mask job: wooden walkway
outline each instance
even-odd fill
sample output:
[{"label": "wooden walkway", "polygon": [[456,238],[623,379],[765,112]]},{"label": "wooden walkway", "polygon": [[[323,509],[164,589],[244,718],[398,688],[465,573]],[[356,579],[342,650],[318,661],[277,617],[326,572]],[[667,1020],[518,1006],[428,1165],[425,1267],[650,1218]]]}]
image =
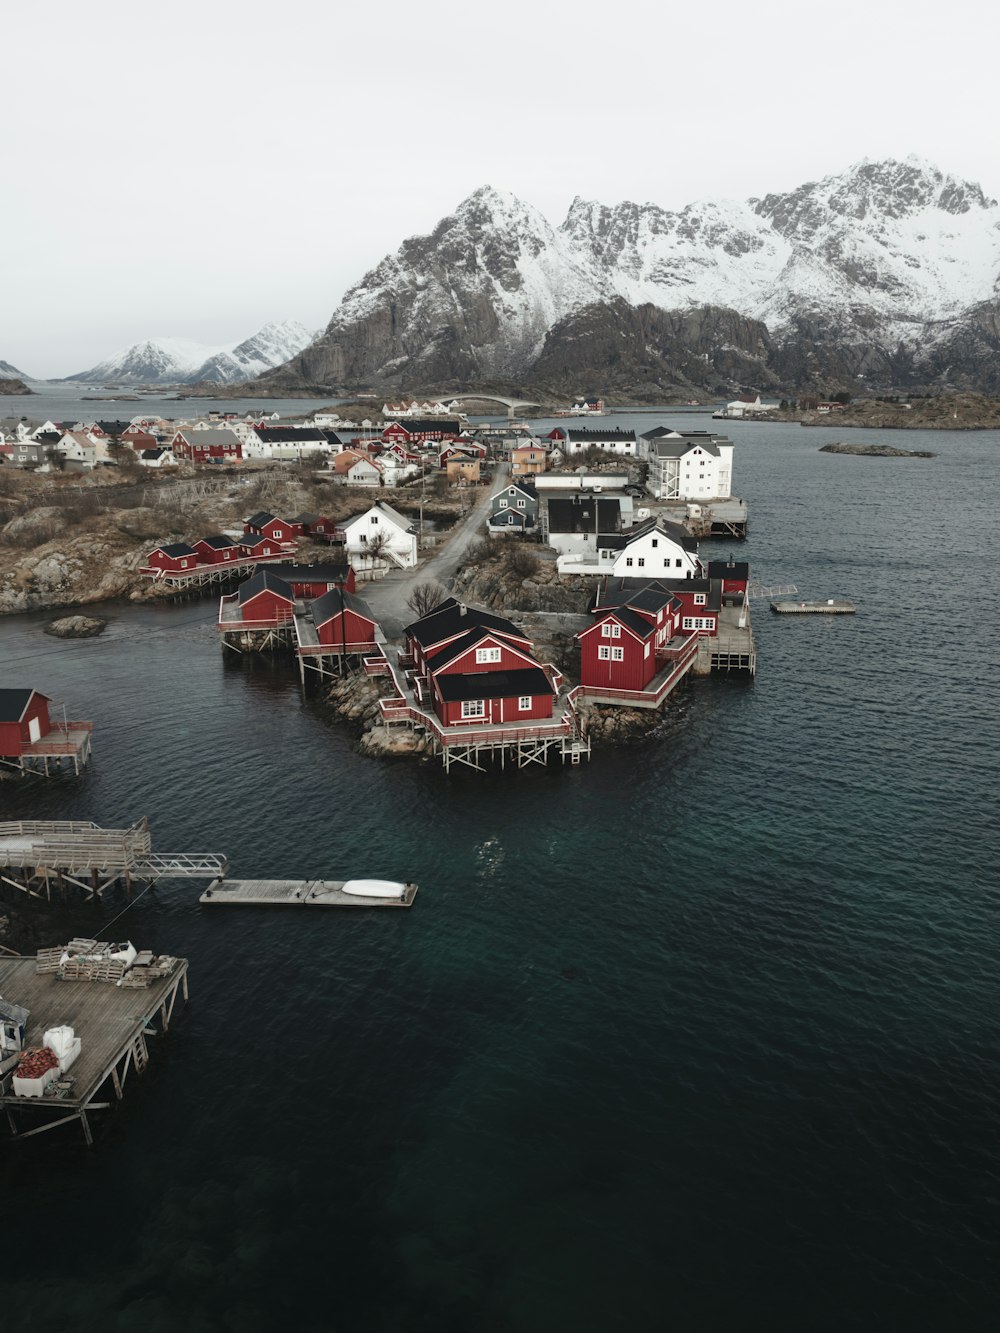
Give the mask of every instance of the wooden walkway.
[{"label": "wooden walkway", "polygon": [[856,608],[853,603],[845,599],[831,599],[826,601],[808,600],[810,601],[785,599],[772,601],[770,605],[772,611],[781,614],[856,614]]},{"label": "wooden walkway", "polygon": [[344,907],[359,908],[407,908],[411,906],[417,891],[416,884],[407,884],[401,898],[381,898],[347,894],[342,891],[343,881],[307,880],[240,880],[216,879],[199,898],[200,903],[211,905]]},{"label": "wooden walkway", "polygon": [[[31,1011],[26,1038],[28,1046],[42,1046],[45,1031],[64,1024],[73,1027],[82,1044],[81,1053],[51,1093],[36,1099],[13,1095],[11,1071],[0,1079],[0,1107],[4,1110],[10,1131],[16,1137],[26,1137],[78,1119],[88,1144],[93,1142],[87,1116],[91,1110],[104,1109],[121,1099],[129,1070],[143,1071],[149,1058],[148,1034],[167,1031],[179,990],[188,1001],[187,960],[177,958],[171,973],[143,988],[128,988],[98,981],[63,981],[53,972],[38,974],[36,958],[0,958],[0,993],[5,999]],[[24,1116],[43,1122],[25,1130],[22,1123]],[[96,1101],[104,1086],[111,1101]]]}]

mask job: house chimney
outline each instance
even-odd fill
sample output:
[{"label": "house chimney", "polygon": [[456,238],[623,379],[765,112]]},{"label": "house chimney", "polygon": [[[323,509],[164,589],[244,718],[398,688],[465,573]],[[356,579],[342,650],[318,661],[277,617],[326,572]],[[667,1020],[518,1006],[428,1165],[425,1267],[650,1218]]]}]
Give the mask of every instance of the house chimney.
[{"label": "house chimney", "polygon": [[467,605],[459,601],[458,608],[460,616],[465,616],[467,613]]}]

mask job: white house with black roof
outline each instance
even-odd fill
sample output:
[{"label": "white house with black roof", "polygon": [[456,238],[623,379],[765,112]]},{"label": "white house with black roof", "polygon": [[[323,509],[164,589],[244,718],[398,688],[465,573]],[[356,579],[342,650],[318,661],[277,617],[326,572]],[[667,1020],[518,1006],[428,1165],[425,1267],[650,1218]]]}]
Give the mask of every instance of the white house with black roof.
[{"label": "white house with black roof", "polygon": [[585,428],[557,427],[546,437],[569,461],[592,448],[613,455],[634,458],[637,454],[636,431],[617,428]]},{"label": "white house with black roof", "polygon": [[652,516],[621,534],[602,535],[597,538],[592,551],[574,552],[558,557],[557,568],[560,574],[653,577],[684,579],[702,577],[704,570],[698,555],[697,542],[682,525]]}]

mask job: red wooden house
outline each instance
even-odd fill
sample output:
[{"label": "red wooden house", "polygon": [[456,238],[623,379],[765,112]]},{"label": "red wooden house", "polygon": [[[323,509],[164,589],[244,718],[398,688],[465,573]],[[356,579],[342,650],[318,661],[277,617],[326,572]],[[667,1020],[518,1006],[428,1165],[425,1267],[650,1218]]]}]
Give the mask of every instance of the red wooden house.
[{"label": "red wooden house", "polygon": [[405,425],[397,421],[390,422],[382,431],[381,438],[384,443],[397,442],[408,445],[428,441],[439,442],[458,438],[461,431],[461,425],[457,419],[437,418],[422,419],[408,418]]},{"label": "red wooden house", "polygon": [[675,633],[680,636],[698,633],[713,636],[717,635],[719,613],[722,603],[722,580],[705,578],[647,580],[627,577],[612,581],[600,597],[599,609],[604,609],[611,605],[633,605],[636,597],[643,592],[670,594],[677,604]]},{"label": "red wooden house", "polygon": [[517,648],[505,637],[484,628],[475,628],[435,654],[428,662],[430,695],[436,714],[445,726],[478,723],[493,724],[533,721],[552,717],[555,691],[551,680],[530,652]]},{"label": "red wooden house", "polygon": [[308,513],[303,513],[289,521],[289,526],[295,536],[303,536],[322,541],[332,542],[339,537],[343,541],[343,533],[334,520],[325,516]]},{"label": "red wooden house", "polygon": [[278,517],[266,511],[259,511],[244,522],[244,533],[261,535],[287,546],[293,546],[295,537],[301,534],[296,523]]},{"label": "red wooden house", "polygon": [[343,653],[348,655],[372,653],[376,651],[375,636],[376,622],[365,602],[337,587],[312,602],[309,609],[320,645],[330,651]]},{"label": "red wooden house", "polygon": [[288,546],[284,543],[266,535],[245,532],[239,542],[239,548],[242,559],[274,559],[288,554]]},{"label": "red wooden house", "polygon": [[531,640],[510,621],[475,607],[468,606],[449,596],[430,612],[404,630],[408,654],[412,657],[418,672],[426,672],[431,657],[475,628],[489,629],[523,651],[531,652]]},{"label": "red wooden house", "polygon": [[199,563],[199,557],[192,546],[182,542],[163,545],[153,549],[147,557],[146,568],[167,573],[180,573],[193,570]]},{"label": "red wooden house", "polygon": [[218,534],[201,538],[194,543],[193,548],[196,554],[198,565],[219,565],[233,562],[241,559],[241,550],[239,544],[223,534]]},{"label": "red wooden house", "polygon": [[232,430],[207,428],[202,430],[178,430],[171,443],[175,458],[196,463],[210,463],[214,464],[231,463],[242,460],[242,443]]},{"label": "red wooden house", "polygon": [[295,598],[290,585],[269,569],[260,571],[241,585],[237,592],[220,599],[218,627],[222,632],[243,629],[271,629],[290,624],[294,614]]},{"label": "red wooden house", "polygon": [[429,699],[440,721],[447,726],[475,723],[493,724],[536,721],[551,718],[556,687],[533,655],[531,642],[511,621],[449,598],[405,630],[408,651],[413,660],[420,696]]},{"label": "red wooden house", "polygon": [[722,585],[722,594],[725,601],[741,601],[746,598],[749,582],[749,562],[730,561],[709,561],[707,569],[709,581],[720,580]]},{"label": "red wooden house", "polygon": [[278,563],[270,567],[275,574],[290,585],[296,598],[312,599],[319,598],[332,589],[342,587],[347,593],[354,593],[356,589],[355,571],[346,558],[341,561],[333,560],[329,562],[313,564]]},{"label": "red wooden house", "polygon": [[0,756],[11,758],[20,757],[28,746],[44,738],[52,729],[49,713],[50,698],[32,688],[0,688]]}]

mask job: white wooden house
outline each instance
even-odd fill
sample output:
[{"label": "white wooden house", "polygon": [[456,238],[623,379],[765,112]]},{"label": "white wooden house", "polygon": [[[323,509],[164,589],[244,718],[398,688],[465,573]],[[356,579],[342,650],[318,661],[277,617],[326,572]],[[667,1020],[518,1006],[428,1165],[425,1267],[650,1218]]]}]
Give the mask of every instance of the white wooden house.
[{"label": "white wooden house", "polygon": [[[411,568],[416,565],[418,544],[417,534],[410,521],[383,501],[379,500],[363,513],[339,523],[344,532],[346,549],[351,563],[359,573],[371,572],[374,567],[392,565],[402,568]],[[372,555],[373,547],[379,551],[376,557]]]},{"label": "white wooden house", "polygon": [[733,454],[733,444],[724,437],[705,432],[689,432],[684,434],[672,433],[652,441],[649,447],[647,488],[657,500],[704,501],[731,497]]}]

